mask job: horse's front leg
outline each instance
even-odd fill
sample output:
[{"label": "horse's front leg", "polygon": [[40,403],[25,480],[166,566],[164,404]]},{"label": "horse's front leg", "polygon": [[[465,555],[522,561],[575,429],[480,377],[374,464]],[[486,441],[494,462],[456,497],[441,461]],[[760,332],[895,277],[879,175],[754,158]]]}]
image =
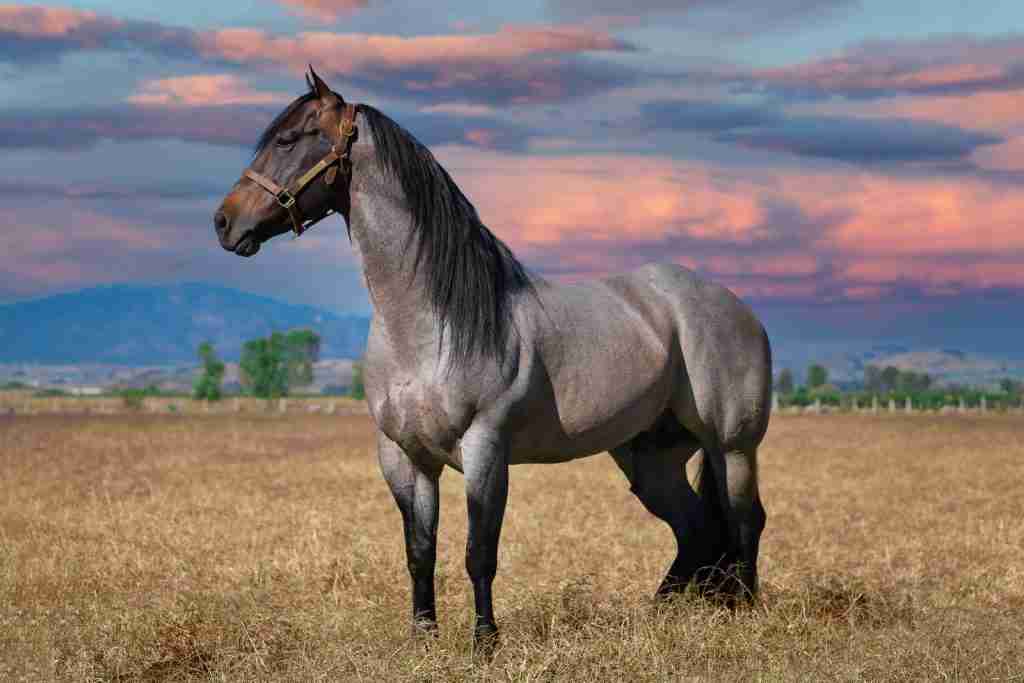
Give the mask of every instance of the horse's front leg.
[{"label": "horse's front leg", "polygon": [[492,584],[496,574],[499,539],[508,494],[508,469],[507,446],[494,431],[472,427],[462,439],[460,445],[466,489],[468,514],[468,533],[466,568],[473,585],[476,616],[474,636],[476,645],[486,653],[493,651],[497,638],[497,627],[494,617],[492,599]]},{"label": "horse's front leg", "polygon": [[437,628],[434,576],[436,557],[436,541],[439,507],[439,478],[443,467],[427,467],[414,461],[396,444],[383,434],[378,433],[378,455],[382,471],[402,514],[408,566],[412,584],[413,633],[436,632]]}]

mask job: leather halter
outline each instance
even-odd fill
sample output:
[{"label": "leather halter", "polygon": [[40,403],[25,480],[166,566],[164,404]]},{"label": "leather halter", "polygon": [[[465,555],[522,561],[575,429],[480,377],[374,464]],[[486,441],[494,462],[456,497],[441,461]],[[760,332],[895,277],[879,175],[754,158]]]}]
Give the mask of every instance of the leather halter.
[{"label": "leather halter", "polygon": [[331,186],[336,179],[337,170],[333,167],[336,163],[344,174],[350,173],[350,151],[357,132],[355,121],[358,105],[346,104],[343,116],[339,125],[340,139],[332,147],[331,151],[316,164],[295,181],[291,188],[282,187],[269,178],[250,169],[246,170],[243,175],[274,195],[279,205],[287,211],[292,222],[296,238],[314,224],[334,213],[334,209],[329,208],[316,218],[304,218],[297,203],[297,196],[314,180],[321,174],[328,171],[324,181]]}]

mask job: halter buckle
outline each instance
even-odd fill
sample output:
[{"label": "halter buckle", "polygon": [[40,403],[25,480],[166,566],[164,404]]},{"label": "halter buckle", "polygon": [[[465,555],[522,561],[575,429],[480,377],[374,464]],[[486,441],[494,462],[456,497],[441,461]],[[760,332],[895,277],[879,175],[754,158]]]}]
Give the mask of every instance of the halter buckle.
[{"label": "halter buckle", "polygon": [[296,199],[288,189],[282,189],[275,197],[280,206],[288,210],[296,204]]}]

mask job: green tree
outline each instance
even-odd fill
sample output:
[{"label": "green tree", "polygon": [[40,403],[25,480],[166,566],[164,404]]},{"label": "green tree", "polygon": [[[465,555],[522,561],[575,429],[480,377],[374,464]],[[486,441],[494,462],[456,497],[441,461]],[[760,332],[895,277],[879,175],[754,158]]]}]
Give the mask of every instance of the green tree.
[{"label": "green tree", "polygon": [[364,400],[366,396],[365,390],[363,362],[358,361],[353,364],[353,372],[350,392],[350,396],[358,400]]},{"label": "green tree", "polygon": [[893,366],[886,366],[881,373],[881,380],[882,390],[888,392],[896,390],[899,386],[900,382],[900,373],[899,369]]},{"label": "green tree", "polygon": [[200,400],[216,401],[221,399],[222,395],[221,385],[225,371],[225,365],[217,356],[213,346],[210,342],[204,342],[199,346],[198,355],[203,367],[202,373],[195,383],[193,389],[193,398]]},{"label": "green tree", "polygon": [[864,377],[864,386],[866,391],[871,392],[879,392],[883,391],[881,371],[879,367],[872,365],[865,366]]},{"label": "green tree", "polygon": [[812,389],[823,386],[828,383],[828,372],[826,368],[819,364],[813,364],[808,368],[807,379],[807,386]]},{"label": "green tree", "polygon": [[286,360],[289,388],[308,385],[312,383],[314,379],[313,364],[319,360],[321,341],[320,336],[311,330],[305,329],[289,331],[285,336]]},{"label": "green tree", "polygon": [[275,399],[288,395],[288,350],[285,335],[275,331],[270,337],[252,340],[245,343],[240,360],[240,379],[247,392],[254,396],[269,399]]},{"label": "green tree", "polygon": [[776,380],[775,389],[778,394],[787,396],[793,393],[795,385],[793,375],[790,369],[786,368],[780,372]]}]

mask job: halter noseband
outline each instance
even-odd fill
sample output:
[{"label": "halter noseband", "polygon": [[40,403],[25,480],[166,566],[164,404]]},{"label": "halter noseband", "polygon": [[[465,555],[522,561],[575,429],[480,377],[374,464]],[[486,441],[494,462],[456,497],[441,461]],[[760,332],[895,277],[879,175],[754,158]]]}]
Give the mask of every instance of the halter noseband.
[{"label": "halter noseband", "polygon": [[331,186],[335,181],[338,169],[332,167],[337,164],[346,175],[350,172],[349,159],[352,144],[357,132],[355,121],[358,105],[346,104],[341,123],[339,124],[340,140],[332,146],[331,151],[297,180],[291,188],[282,187],[269,178],[250,169],[246,170],[243,175],[259,185],[273,195],[280,206],[287,211],[292,222],[294,232],[297,237],[314,224],[334,213],[333,209],[328,209],[318,217],[309,219],[304,218],[297,204],[297,196],[324,171],[328,171],[324,181]]}]

